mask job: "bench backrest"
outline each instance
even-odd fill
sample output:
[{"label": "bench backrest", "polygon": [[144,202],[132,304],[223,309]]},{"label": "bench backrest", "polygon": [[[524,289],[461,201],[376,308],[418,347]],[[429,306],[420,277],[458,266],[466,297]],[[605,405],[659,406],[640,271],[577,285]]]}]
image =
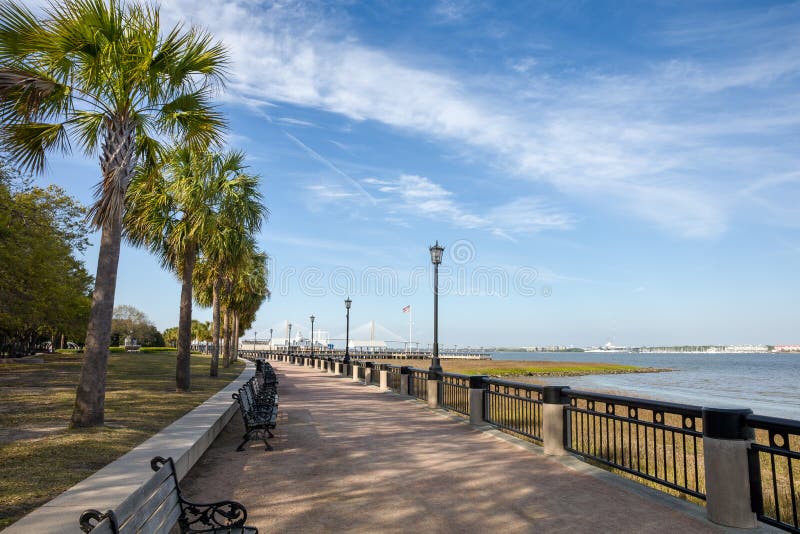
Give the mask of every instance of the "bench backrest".
[{"label": "bench backrest", "polygon": [[158,469],[150,479],[121,503],[115,512],[121,534],[168,532],[177,522],[181,514],[181,509],[178,494],[177,480],[172,459],[155,458],[150,462],[153,469]]},{"label": "bench backrest", "polygon": [[[91,519],[97,520],[101,517],[91,517],[90,511],[81,515],[81,527],[86,532],[90,531],[94,534],[102,534],[116,532],[123,534],[143,534],[169,532],[181,516],[181,509],[176,476],[171,458],[165,459],[156,456],[151,462],[152,468],[157,470],[151,478],[130,495],[112,512],[104,514],[105,518],[95,525],[90,526]],[[89,525],[89,530],[86,530],[85,525]]]}]

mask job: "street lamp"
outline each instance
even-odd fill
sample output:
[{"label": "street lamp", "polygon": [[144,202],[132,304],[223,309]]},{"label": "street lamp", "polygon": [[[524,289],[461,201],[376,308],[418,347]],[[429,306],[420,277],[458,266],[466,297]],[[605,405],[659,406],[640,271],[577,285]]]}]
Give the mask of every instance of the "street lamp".
[{"label": "street lamp", "polygon": [[269,329],[270,335],[269,341],[268,343],[271,351],[273,348],[272,340],[273,336],[273,329],[271,328]]},{"label": "street lamp", "polygon": [[291,333],[292,325],[291,323],[287,323],[288,332],[287,334],[288,338],[287,341],[288,345],[287,350],[287,354],[291,354]]},{"label": "street lamp", "polygon": [[349,313],[351,306],[352,302],[349,297],[345,300],[346,314],[346,344],[345,355],[343,361],[344,364],[350,364],[349,347]]},{"label": "street lamp", "polygon": [[434,266],[434,335],[432,361],[429,370],[429,379],[437,379],[443,372],[439,358],[438,335],[438,268],[442,261],[444,247],[438,244],[438,239],[434,245],[429,247],[432,262]]},{"label": "street lamp", "polygon": [[310,318],[311,324],[311,352],[310,354],[313,359],[314,352],[313,354],[314,344],[314,326],[315,316],[311,314]]},{"label": "street lamp", "polygon": [[253,350],[256,351],[256,347],[257,331],[254,330],[254,345]]}]

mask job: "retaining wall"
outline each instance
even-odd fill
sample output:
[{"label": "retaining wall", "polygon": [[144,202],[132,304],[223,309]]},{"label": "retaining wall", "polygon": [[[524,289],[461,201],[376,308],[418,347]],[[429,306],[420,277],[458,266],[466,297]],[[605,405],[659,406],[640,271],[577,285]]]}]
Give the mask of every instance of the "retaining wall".
[{"label": "retaining wall", "polygon": [[57,534],[72,533],[81,534],[78,521],[80,514],[85,510],[91,508],[103,511],[115,508],[128,496],[152,476],[150,461],[154,456],[173,457],[178,478],[183,478],[223,429],[239,408],[231,397],[254,373],[256,367],[249,361],[245,360],[246,367],[240,376],[196,408],[118,459],[3,530],[2,534]]}]

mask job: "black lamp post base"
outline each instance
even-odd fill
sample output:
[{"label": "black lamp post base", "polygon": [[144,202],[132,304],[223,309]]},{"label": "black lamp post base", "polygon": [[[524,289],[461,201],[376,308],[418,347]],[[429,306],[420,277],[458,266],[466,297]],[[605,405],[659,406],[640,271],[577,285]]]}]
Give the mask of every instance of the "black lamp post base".
[{"label": "black lamp post base", "polygon": [[443,372],[443,369],[441,365],[439,357],[434,357],[429,368],[428,373],[428,378],[434,380],[440,378]]}]

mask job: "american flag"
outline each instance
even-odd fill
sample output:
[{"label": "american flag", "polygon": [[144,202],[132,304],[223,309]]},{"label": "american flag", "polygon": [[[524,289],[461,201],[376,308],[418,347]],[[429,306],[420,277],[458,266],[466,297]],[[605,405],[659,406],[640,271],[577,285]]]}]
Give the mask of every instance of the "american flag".
[{"label": "american flag", "polygon": [[411,305],[406,305],[408,306],[403,307],[402,310],[403,313],[409,313],[411,309]]}]

